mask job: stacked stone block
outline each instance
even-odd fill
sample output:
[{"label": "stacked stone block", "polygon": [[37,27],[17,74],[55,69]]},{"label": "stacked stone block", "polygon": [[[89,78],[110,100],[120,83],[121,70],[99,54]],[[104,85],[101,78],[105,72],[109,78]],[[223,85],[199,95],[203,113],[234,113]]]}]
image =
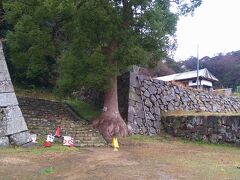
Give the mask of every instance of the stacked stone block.
[{"label": "stacked stone block", "polygon": [[197,141],[201,141],[215,143],[232,143],[240,146],[240,116],[163,116],[162,119],[163,125],[166,132],[174,136],[180,137]]},{"label": "stacked stone block", "polygon": [[61,136],[67,135],[73,137],[77,145],[78,143],[81,147],[86,146],[104,146],[106,142],[98,132],[85,120],[81,119],[71,110],[67,104],[61,102],[44,100],[40,99],[36,99],[25,97],[18,97],[20,106],[21,108],[30,132],[35,133],[40,137],[46,138],[47,133],[55,133],[56,128],[59,127],[61,128],[60,133]]},{"label": "stacked stone block", "polygon": [[18,145],[20,146],[25,145],[31,142],[31,137],[28,131],[28,129],[21,111],[18,105],[18,101],[15,94],[14,90],[8,70],[3,51],[3,49],[1,41],[0,42],[0,108],[1,112],[0,121],[0,147],[4,145],[4,147],[9,145],[9,142],[14,145]]},{"label": "stacked stone block", "polygon": [[145,76],[139,76],[134,73],[130,73],[129,81],[129,85],[128,118],[128,124],[132,127],[133,133],[138,134],[144,134],[151,135],[158,134],[159,130],[163,129],[161,117],[161,112],[176,111],[187,111],[202,112],[225,113],[240,113],[240,99],[236,97],[232,97],[221,95],[216,94],[209,92],[191,89],[183,88],[178,86],[171,83],[164,82],[160,80],[155,80]]}]

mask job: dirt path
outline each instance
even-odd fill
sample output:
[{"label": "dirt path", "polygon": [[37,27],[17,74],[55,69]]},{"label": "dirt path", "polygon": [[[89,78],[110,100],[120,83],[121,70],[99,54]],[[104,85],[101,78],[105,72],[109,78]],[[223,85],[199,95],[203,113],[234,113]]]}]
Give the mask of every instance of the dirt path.
[{"label": "dirt path", "polygon": [[170,175],[160,171],[166,165],[159,165],[151,169],[148,163],[143,161],[131,153],[127,147],[123,147],[119,152],[115,152],[110,148],[84,148],[78,152],[52,153],[45,153],[39,156],[39,155],[20,154],[0,157],[0,171],[1,179],[70,179],[87,179],[91,180],[98,179],[127,179],[131,180],[140,179],[172,179]]},{"label": "dirt path", "polygon": [[164,141],[157,141],[151,142],[123,145],[118,152],[113,152],[112,148],[88,148],[65,150],[58,150],[54,149],[44,150],[35,149],[8,151],[9,150],[0,151],[0,179],[58,179],[58,180],[65,179],[98,180],[96,179],[132,180],[159,179],[163,180],[174,179],[240,179],[240,149],[237,148],[205,145],[199,145],[191,143],[185,143],[181,141]]}]

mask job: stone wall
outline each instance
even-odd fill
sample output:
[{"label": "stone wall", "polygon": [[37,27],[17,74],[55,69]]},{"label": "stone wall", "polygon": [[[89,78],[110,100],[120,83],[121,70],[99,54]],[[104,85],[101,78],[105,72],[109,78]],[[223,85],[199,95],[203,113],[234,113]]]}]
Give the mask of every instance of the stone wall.
[{"label": "stone wall", "polygon": [[[0,134],[4,134],[5,130],[6,132],[6,128],[5,121],[6,123],[5,117],[6,119],[3,108],[0,108],[0,128],[1,126],[0,130]],[[5,147],[9,146],[9,138],[5,136],[0,136],[0,147]]]},{"label": "stone wall", "polygon": [[25,121],[23,116],[21,110],[18,105],[18,101],[15,94],[13,86],[5,59],[2,44],[0,40],[0,108],[1,112],[0,125],[0,147],[5,146],[10,143],[14,145],[21,146],[26,146],[30,145],[32,140]]},{"label": "stone wall", "polygon": [[38,99],[34,99],[25,97],[18,97],[20,107],[21,107],[24,116],[29,129],[31,133],[35,133],[39,136],[45,136],[49,133],[55,133],[56,127],[60,126],[61,130],[61,136],[66,135],[73,136],[77,144],[80,144],[80,146],[104,146],[105,142],[101,135],[95,130],[85,121],[77,117],[66,104],[59,102],[50,101]]},{"label": "stone wall", "polygon": [[217,143],[232,143],[240,145],[240,116],[163,116],[162,118],[163,126],[166,132],[174,136],[181,137],[193,140],[208,142]]},{"label": "stone wall", "polygon": [[164,82],[159,80],[153,80],[148,77],[144,76],[138,76],[134,73],[130,73],[129,96],[128,117],[128,121],[129,125],[133,128],[134,133],[146,134],[151,135],[158,134],[162,127],[161,123],[160,112],[175,111],[181,110],[184,111],[205,112],[224,113],[240,113],[240,99],[235,97],[227,97],[222,95],[218,95],[203,91],[200,91],[192,89],[185,89],[173,84]]}]

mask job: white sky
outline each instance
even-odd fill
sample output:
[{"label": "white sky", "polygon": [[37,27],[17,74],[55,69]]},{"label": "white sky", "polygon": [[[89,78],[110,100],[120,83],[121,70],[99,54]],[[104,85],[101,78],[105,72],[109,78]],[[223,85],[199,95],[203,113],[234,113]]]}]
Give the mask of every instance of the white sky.
[{"label": "white sky", "polygon": [[199,58],[206,56],[212,57],[215,54],[222,52],[225,53],[240,50],[240,0],[203,0],[202,5],[198,8],[196,10],[193,17],[191,16],[185,17],[181,17],[178,23],[177,30],[178,49],[175,53],[174,58],[176,60],[184,60],[192,56],[197,56],[197,44],[199,44]]}]

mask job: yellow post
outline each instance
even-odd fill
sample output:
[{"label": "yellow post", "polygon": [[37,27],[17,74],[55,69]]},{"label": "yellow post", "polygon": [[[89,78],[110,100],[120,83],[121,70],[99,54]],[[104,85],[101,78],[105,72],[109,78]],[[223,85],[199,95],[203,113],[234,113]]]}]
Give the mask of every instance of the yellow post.
[{"label": "yellow post", "polygon": [[118,141],[116,137],[114,137],[112,141],[112,146],[114,149],[114,151],[118,151],[119,146]]}]

